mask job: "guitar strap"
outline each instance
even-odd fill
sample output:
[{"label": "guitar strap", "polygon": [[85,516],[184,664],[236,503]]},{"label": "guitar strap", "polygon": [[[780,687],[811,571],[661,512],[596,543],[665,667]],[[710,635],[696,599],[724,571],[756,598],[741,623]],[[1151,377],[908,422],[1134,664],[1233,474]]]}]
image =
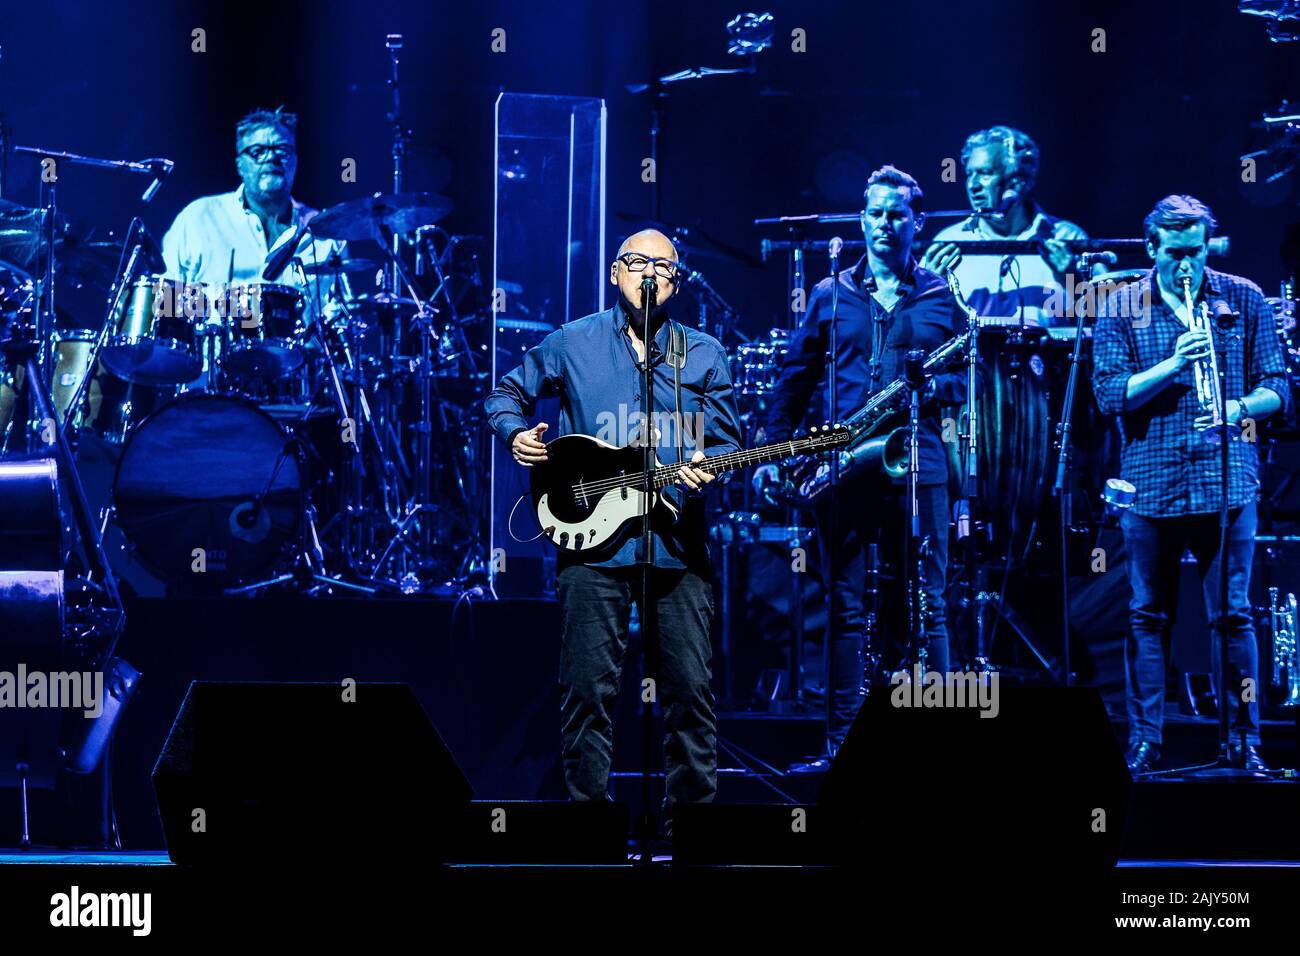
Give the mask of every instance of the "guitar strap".
[{"label": "guitar strap", "polygon": [[669,319],[669,344],[667,360],[674,374],[676,447],[677,461],[679,465],[683,463],[681,380],[681,374],[686,362],[686,338],[684,329],[677,321]]}]

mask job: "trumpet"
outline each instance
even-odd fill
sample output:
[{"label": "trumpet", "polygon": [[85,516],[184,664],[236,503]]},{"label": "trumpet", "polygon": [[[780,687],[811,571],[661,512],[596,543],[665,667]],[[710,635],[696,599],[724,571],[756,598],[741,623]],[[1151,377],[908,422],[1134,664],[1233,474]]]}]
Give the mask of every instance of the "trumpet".
[{"label": "trumpet", "polygon": [[1268,591],[1270,600],[1270,616],[1273,644],[1272,684],[1283,691],[1282,707],[1291,708],[1300,707],[1300,661],[1298,657],[1298,638],[1300,634],[1300,614],[1297,610],[1297,600],[1295,594],[1289,592],[1284,603],[1277,587],[1270,587]]},{"label": "trumpet", "polygon": [[1222,425],[1223,404],[1213,336],[1210,326],[1208,303],[1202,301],[1199,311],[1193,307],[1190,278],[1184,277],[1182,281],[1190,331],[1204,331],[1209,342],[1209,357],[1195,360],[1193,370],[1197,400],[1203,414],[1210,416],[1212,428]]}]

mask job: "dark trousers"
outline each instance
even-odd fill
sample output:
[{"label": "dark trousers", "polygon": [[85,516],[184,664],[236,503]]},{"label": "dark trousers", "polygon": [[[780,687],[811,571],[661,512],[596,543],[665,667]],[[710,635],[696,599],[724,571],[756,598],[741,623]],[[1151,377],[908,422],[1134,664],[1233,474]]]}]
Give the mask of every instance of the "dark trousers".
[{"label": "dark trousers", "polygon": [[[559,677],[562,697],[562,757],[566,786],[572,799],[579,801],[605,799],[613,748],[612,721],[627,646],[631,607],[634,600],[644,621],[640,568],[602,568],[573,564],[558,573],[558,590],[562,616],[562,636]],[[647,675],[656,681],[656,696],[664,719],[665,804],[712,801],[716,790],[716,729],[713,694],[710,685],[710,626],[713,614],[712,584],[695,572],[654,568],[651,579],[651,597],[655,604],[657,646],[647,645]]]},{"label": "dark trousers", "polygon": [[[862,702],[865,599],[868,546],[876,542],[882,562],[891,554],[898,567],[910,575],[913,569],[902,564],[910,516],[908,490],[879,475],[850,478],[840,486],[834,524],[831,528],[829,501],[818,503],[817,516],[822,566],[825,570],[830,560],[829,545],[834,544],[835,617],[831,624],[833,661],[832,718],[828,735],[833,749],[841,744]],[[923,585],[926,600],[927,670],[946,671],[949,667],[949,647],[944,597],[949,539],[948,491],[945,484],[918,486],[918,502],[921,537],[929,539]],[[899,586],[890,590],[882,580],[881,609],[893,601],[908,601],[902,575]]]},{"label": "dark trousers", "polygon": [[[1125,657],[1127,711],[1130,742],[1161,742],[1166,670],[1164,646],[1172,631],[1177,609],[1181,560],[1185,549],[1190,548],[1198,567],[1210,629],[1210,647],[1216,681],[1222,681],[1218,640],[1220,591],[1218,558],[1219,513],[1163,518],[1149,518],[1126,512],[1122,521],[1132,592],[1129,633]],[[1227,630],[1229,642],[1229,716],[1233,740],[1238,740],[1237,722],[1244,678],[1254,681],[1256,700],[1251,702],[1244,713],[1248,743],[1259,744],[1258,681],[1258,654],[1248,593],[1256,526],[1256,504],[1252,502],[1244,507],[1230,511],[1227,547],[1228,587]]]}]

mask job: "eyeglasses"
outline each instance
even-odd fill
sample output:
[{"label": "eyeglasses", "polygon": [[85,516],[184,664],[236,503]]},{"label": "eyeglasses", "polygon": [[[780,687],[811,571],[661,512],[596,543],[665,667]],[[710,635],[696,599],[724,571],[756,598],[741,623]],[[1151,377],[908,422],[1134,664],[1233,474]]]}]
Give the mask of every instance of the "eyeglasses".
[{"label": "eyeglasses", "polygon": [[616,258],[621,262],[632,272],[641,273],[653,265],[654,273],[663,278],[672,279],[677,275],[678,265],[673,259],[648,257],[633,253],[626,253]]},{"label": "eyeglasses", "polygon": [[262,162],[272,155],[282,161],[296,154],[296,150],[294,146],[286,144],[264,145],[251,145],[240,151],[239,155],[246,156],[255,162]]}]

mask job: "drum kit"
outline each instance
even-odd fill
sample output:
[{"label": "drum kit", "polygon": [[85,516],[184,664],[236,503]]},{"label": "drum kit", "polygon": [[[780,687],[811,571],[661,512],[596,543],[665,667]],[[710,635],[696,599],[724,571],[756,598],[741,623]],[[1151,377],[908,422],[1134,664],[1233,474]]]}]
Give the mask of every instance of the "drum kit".
[{"label": "drum kit", "polygon": [[[274,584],[316,590],[431,592],[462,588],[474,573],[480,523],[473,492],[484,478],[477,436],[486,381],[484,349],[472,347],[468,336],[486,325],[476,246],[435,226],[452,202],[432,193],[406,193],[345,202],[318,213],[309,226],[316,236],[354,244],[375,239],[390,261],[354,258],[296,265],[303,282],[186,283],[166,275],[142,228],[120,243],[57,242],[57,269],[46,270],[39,251],[40,212],[6,204],[0,212],[0,251],[22,251],[24,264],[0,261],[0,407],[3,451],[14,456],[32,451],[40,425],[22,388],[28,354],[38,356],[61,428],[80,452],[112,463],[111,490],[99,498],[103,530],[120,529],[130,559],[173,593],[252,592]],[[39,322],[46,291],[32,272],[56,277],[54,322]],[[377,289],[353,294],[347,277],[376,276]],[[331,288],[324,302],[314,302],[304,290],[315,277]],[[103,320],[86,321],[84,304],[110,304]]]}]

